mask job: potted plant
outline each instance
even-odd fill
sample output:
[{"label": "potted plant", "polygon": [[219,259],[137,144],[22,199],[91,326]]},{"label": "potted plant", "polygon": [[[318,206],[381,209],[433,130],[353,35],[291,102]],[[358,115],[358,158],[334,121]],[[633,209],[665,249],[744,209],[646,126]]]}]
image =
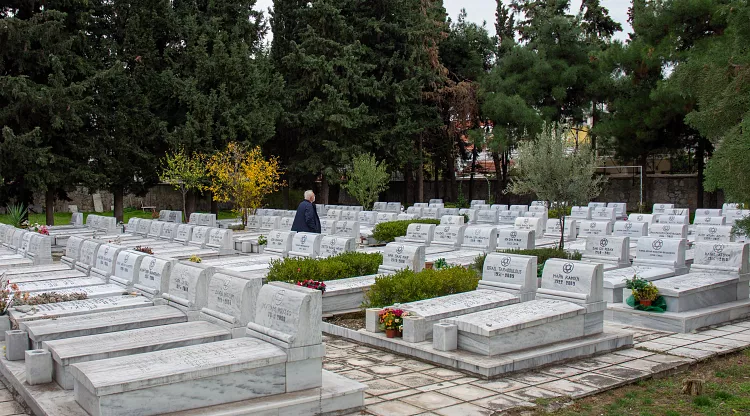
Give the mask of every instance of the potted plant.
[{"label": "potted plant", "polygon": [[263,253],[267,244],[267,239],[264,235],[260,235],[258,238],[258,253],[261,254]]},{"label": "potted plant", "polygon": [[316,281],[311,279],[306,279],[308,280],[300,281],[296,282],[296,285],[318,290],[319,290],[324,293],[325,293],[326,289],[326,286],[324,282],[320,281]]},{"label": "potted plant", "polygon": [[201,257],[200,257],[196,255],[192,255],[189,260],[190,262],[197,263],[201,263],[202,261]]},{"label": "potted plant", "polygon": [[448,268],[448,264],[445,258],[438,258],[434,263],[434,268],[438,270],[446,268]]},{"label": "potted plant", "polygon": [[626,279],[626,288],[631,290],[634,300],[644,306],[649,306],[658,296],[658,290],[654,284],[645,279],[641,279],[634,275],[632,279]]},{"label": "potted plant", "polygon": [[379,326],[386,334],[387,338],[393,338],[399,335],[403,328],[403,317],[408,316],[408,313],[400,309],[386,308],[379,312]]},{"label": "potted plant", "polygon": [[658,288],[650,281],[646,286],[640,289],[636,292],[634,292],[634,297],[638,300],[640,304],[647,307],[651,305],[659,296]]}]

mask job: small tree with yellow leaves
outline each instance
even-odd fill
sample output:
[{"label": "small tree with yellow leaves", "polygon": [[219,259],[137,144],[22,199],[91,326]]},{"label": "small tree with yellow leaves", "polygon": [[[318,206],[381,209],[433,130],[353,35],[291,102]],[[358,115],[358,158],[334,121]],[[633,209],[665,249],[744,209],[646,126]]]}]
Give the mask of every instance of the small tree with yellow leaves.
[{"label": "small tree with yellow leaves", "polygon": [[161,162],[162,166],[162,172],[160,176],[160,180],[175,187],[182,194],[183,206],[183,215],[187,218],[188,214],[186,210],[186,195],[191,190],[199,192],[207,189],[206,183],[208,173],[205,164],[205,157],[201,154],[196,153],[192,154],[188,154],[184,149],[180,149],[172,154],[167,154]]},{"label": "small tree with yellow leaves", "polygon": [[235,142],[230,142],[224,150],[211,156],[208,161],[207,167],[213,182],[209,188],[213,193],[214,200],[221,202],[234,202],[236,212],[241,216],[243,225],[247,224],[248,209],[255,210],[260,207],[265,196],[277,190],[284,185],[280,178],[282,173],[277,158],[273,157],[267,160],[263,156],[259,147],[251,148]]}]

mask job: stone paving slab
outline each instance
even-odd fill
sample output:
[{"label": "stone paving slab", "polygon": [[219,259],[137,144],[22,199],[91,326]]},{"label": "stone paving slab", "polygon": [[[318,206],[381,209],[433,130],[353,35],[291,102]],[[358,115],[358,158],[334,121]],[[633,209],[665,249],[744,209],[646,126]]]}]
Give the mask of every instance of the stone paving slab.
[{"label": "stone paving slab", "polygon": [[693,333],[681,334],[624,326],[618,327],[635,332],[635,348],[615,351],[607,354],[561,363],[527,372],[513,374],[492,380],[481,380],[453,369],[444,368],[342,339],[326,337],[327,349],[325,367],[341,374],[354,374],[368,380],[357,379],[371,387],[367,390],[366,409],[356,415],[458,415],[462,416],[487,415],[515,408],[535,406],[534,401],[541,398],[569,397],[575,399],[591,395],[653,377],[662,377],[687,370],[690,365],[714,357],[735,352],[750,347],[750,319]]}]

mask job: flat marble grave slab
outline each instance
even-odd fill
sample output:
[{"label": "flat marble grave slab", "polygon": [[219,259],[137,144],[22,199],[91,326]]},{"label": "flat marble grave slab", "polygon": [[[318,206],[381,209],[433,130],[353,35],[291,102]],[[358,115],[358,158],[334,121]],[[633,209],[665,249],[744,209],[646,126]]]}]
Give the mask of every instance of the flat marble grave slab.
[{"label": "flat marble grave slab", "polygon": [[85,273],[79,271],[65,268],[65,270],[27,273],[11,275],[7,275],[7,278],[14,283],[21,283],[42,281],[87,277]]},{"label": "flat marble grave slab", "polygon": [[56,292],[65,289],[79,288],[104,285],[105,283],[103,280],[97,277],[74,277],[73,278],[46,280],[41,280],[25,282],[18,282],[19,291],[31,293],[44,292]]},{"label": "flat marble grave slab", "polygon": [[25,321],[83,315],[93,313],[153,306],[153,302],[144,296],[132,295],[122,295],[113,297],[90,299],[41,305],[37,305],[27,312],[23,312],[17,309],[11,309],[9,312],[10,317],[20,323]]},{"label": "flat marble grave slab", "polygon": [[28,332],[33,349],[40,349],[42,341],[47,341],[122,331],[186,322],[187,318],[183,312],[170,306],[154,306],[124,311],[114,311],[60,318],[21,322],[20,329]]},{"label": "flat marble grave slab", "polygon": [[[75,364],[126,356],[213,342],[226,340],[232,338],[229,330],[204,321],[196,321],[117,332],[48,341],[43,342],[43,349],[50,351],[54,362],[54,379],[65,389],[73,389],[73,379],[70,373],[70,365]],[[148,372],[144,369],[140,368],[132,374],[142,374]]]},{"label": "flat marble grave slab", "polygon": [[[192,410],[170,413],[170,416],[217,416],[240,415],[268,416],[287,415],[309,415],[319,413],[332,413],[348,410],[344,414],[361,410],[364,399],[364,391],[367,386],[323,369],[322,387],[278,396],[271,396],[235,402]],[[74,392],[63,389],[54,383],[31,386],[25,383],[26,378],[24,361],[7,361],[4,357],[0,357],[0,372],[14,387],[34,414],[38,416],[90,416],[75,400]]]},{"label": "flat marble grave slab", "polygon": [[636,310],[623,303],[609,305],[604,316],[606,321],[610,321],[631,326],[647,328],[664,331],[683,333],[689,333],[698,329],[731,321],[750,317],[750,298],[721,304],[714,306],[683,312],[650,313]]},{"label": "flat marble grave slab", "polygon": [[0,270],[0,274],[3,274],[7,277],[24,274],[31,273],[37,273],[59,271],[73,271],[71,268],[64,264],[60,263],[54,263],[52,264],[31,266],[27,267],[12,269],[4,270]]},{"label": "flat marble grave slab", "polygon": [[623,290],[626,285],[625,279],[632,279],[636,274],[639,278],[653,281],[670,277],[675,276],[675,271],[671,269],[667,268],[643,266],[633,266],[624,268],[608,271],[603,274],[604,300],[608,302],[608,305],[615,303],[622,303],[624,300]]},{"label": "flat marble grave slab", "polygon": [[633,332],[605,324],[603,333],[575,340],[546,345],[522,351],[489,357],[485,355],[462,350],[446,351],[434,350],[431,340],[418,343],[410,343],[398,338],[388,338],[382,333],[372,333],[362,329],[358,331],[323,322],[322,327],[324,333],[345,338],[360,343],[392,351],[436,364],[469,372],[485,379],[494,378],[504,374],[527,370],[554,363],[593,355],[633,346]]},{"label": "flat marble grave slab", "polygon": [[332,316],[338,314],[360,311],[366,291],[375,283],[375,280],[378,275],[369,275],[337,280],[326,281],[326,291],[323,295],[322,300],[322,312],[324,317]]}]

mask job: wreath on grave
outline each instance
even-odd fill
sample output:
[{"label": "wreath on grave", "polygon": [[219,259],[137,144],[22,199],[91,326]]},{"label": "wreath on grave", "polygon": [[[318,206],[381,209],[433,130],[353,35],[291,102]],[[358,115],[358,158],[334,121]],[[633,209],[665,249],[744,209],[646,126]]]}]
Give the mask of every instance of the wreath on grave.
[{"label": "wreath on grave", "polygon": [[633,279],[626,279],[626,288],[631,290],[632,294],[626,299],[626,304],[635,309],[643,311],[661,313],[665,312],[667,308],[665,299],[660,295],[657,287],[651,282],[634,276]]}]

